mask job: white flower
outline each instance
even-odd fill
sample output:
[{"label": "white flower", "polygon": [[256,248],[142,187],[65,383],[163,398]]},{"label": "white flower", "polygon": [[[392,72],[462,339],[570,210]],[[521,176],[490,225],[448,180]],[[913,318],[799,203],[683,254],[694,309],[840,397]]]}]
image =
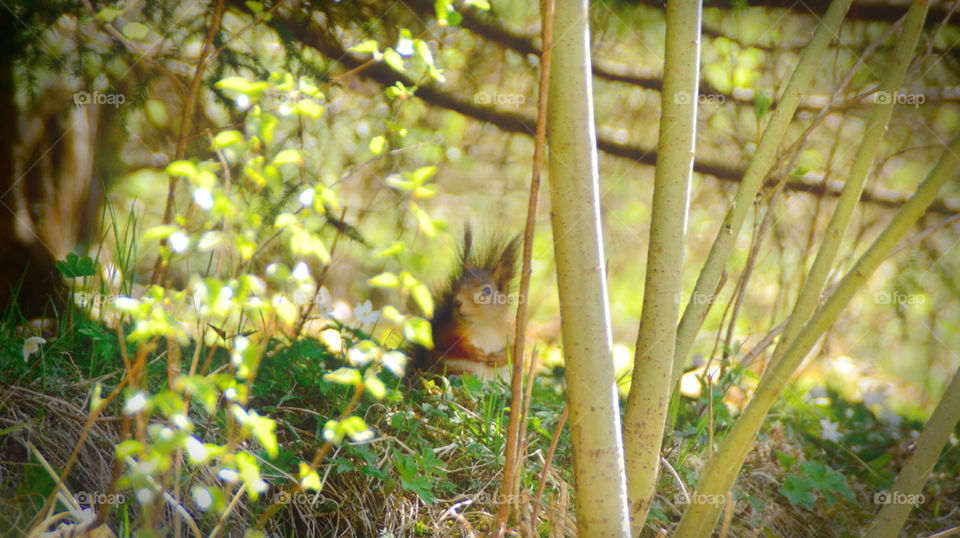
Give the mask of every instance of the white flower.
[{"label": "white flower", "polygon": [[863,396],[863,404],[867,407],[875,405],[880,405],[884,403],[887,397],[886,391],[886,387],[882,385],[870,388]]},{"label": "white flower", "polygon": [[382,313],[378,310],[373,310],[372,305],[369,299],[355,308],[354,313],[356,317],[361,323],[368,324],[375,324],[379,319]]},{"label": "white flower", "polygon": [[214,201],[211,192],[202,186],[193,191],[193,197],[198,206],[205,210],[209,210],[213,207]]},{"label": "white flower", "polygon": [[38,351],[40,345],[41,345],[47,342],[41,337],[34,336],[26,339],[23,344],[22,351],[24,362],[26,362],[29,356]]},{"label": "white flower", "polygon": [[178,231],[171,234],[169,238],[170,245],[173,251],[177,253],[181,253],[185,251],[189,245],[190,241],[188,235],[181,231]]},{"label": "white flower", "polygon": [[831,422],[829,418],[820,419],[821,431],[821,438],[835,442],[840,442],[840,434],[838,430],[839,424]]},{"label": "white flower", "polygon": [[147,402],[147,396],[142,390],[133,395],[126,403],[124,407],[124,413],[127,415],[133,415],[143,410]]},{"label": "white flower", "polygon": [[309,267],[306,263],[301,261],[295,267],[292,275],[295,279],[303,281],[310,279],[311,275]]},{"label": "white flower", "polygon": [[312,205],[315,195],[315,191],[313,188],[309,188],[300,194],[299,199],[302,205],[307,206]]},{"label": "white flower", "polygon": [[408,57],[412,55],[414,51],[413,46],[413,41],[408,38],[401,38],[398,42],[396,49],[395,49],[397,53],[404,57]]},{"label": "white flower", "polygon": [[228,483],[234,483],[240,479],[240,475],[235,471],[228,468],[224,468],[219,471],[218,476],[224,481]]}]

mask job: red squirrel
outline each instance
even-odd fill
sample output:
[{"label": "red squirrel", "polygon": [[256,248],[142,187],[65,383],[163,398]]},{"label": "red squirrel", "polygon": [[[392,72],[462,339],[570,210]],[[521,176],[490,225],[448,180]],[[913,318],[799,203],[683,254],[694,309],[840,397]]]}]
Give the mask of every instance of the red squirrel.
[{"label": "red squirrel", "polygon": [[435,294],[437,307],[432,322],[433,350],[420,350],[418,360],[420,369],[449,374],[472,374],[483,380],[501,379],[509,380],[508,345],[514,338],[515,322],[514,312],[515,302],[510,300],[510,284],[514,275],[520,237],[516,236],[507,242],[492,240],[490,247],[479,251],[474,249],[471,228],[467,226],[464,232],[463,245],[453,274],[448,285]]}]

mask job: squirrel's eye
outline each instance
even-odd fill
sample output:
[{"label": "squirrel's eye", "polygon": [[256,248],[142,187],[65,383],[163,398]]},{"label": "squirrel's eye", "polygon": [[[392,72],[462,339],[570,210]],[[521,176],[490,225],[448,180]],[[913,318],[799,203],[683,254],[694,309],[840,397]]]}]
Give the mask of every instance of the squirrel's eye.
[{"label": "squirrel's eye", "polygon": [[490,295],[494,292],[491,286],[487,285],[482,288],[482,293],[485,295]]}]

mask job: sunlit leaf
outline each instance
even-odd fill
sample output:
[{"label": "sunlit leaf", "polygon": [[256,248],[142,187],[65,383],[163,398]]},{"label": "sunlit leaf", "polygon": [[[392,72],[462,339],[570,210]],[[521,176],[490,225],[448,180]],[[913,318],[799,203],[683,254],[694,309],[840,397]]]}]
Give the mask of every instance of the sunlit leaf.
[{"label": "sunlit leaf", "polygon": [[149,33],[149,28],[145,25],[139,22],[131,22],[124,25],[122,32],[128,38],[134,40],[140,40],[145,38]]},{"label": "sunlit leaf", "polygon": [[382,152],[385,146],[386,142],[385,137],[381,136],[377,136],[372,138],[369,144],[369,149],[373,154],[378,155]]},{"label": "sunlit leaf", "polygon": [[405,72],[405,63],[402,57],[398,52],[393,49],[387,49],[383,54],[383,58],[386,63],[396,71]]},{"label": "sunlit leaf", "polygon": [[308,464],[301,461],[299,465],[299,479],[301,487],[307,490],[319,491],[322,487],[322,483],[316,470],[312,470]]},{"label": "sunlit leaf", "polygon": [[372,286],[394,288],[399,285],[399,281],[396,275],[388,272],[385,272],[368,279],[368,283]]},{"label": "sunlit leaf", "polygon": [[196,167],[192,162],[184,160],[179,160],[171,163],[167,166],[166,171],[170,176],[179,176],[191,178],[191,179],[195,177],[197,172]]},{"label": "sunlit leaf", "polygon": [[416,317],[412,317],[405,320],[403,324],[403,333],[406,340],[410,342],[422,345],[428,349],[433,349],[433,344],[430,323],[422,318]]},{"label": "sunlit leaf", "polygon": [[214,137],[213,143],[215,147],[222,149],[232,145],[242,143],[243,139],[242,135],[239,131],[233,130],[227,130],[219,133]]},{"label": "sunlit leaf", "polygon": [[324,375],[323,379],[328,382],[345,385],[361,386],[362,380],[360,373],[354,368],[341,367]]},{"label": "sunlit leaf", "polygon": [[379,51],[378,44],[375,40],[369,39],[361,42],[348,49],[350,52],[361,53],[361,54],[368,53],[376,53]]}]

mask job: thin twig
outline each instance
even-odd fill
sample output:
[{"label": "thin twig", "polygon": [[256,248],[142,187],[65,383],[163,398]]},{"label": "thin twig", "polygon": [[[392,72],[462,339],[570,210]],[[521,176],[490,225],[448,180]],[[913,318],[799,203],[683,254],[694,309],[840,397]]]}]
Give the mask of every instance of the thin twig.
[{"label": "thin twig", "polygon": [[527,296],[531,273],[532,242],[535,228],[535,219],[545,146],[547,109],[552,42],[553,0],[541,0],[543,54],[541,58],[540,81],[538,96],[538,112],[532,173],[525,227],[521,276],[516,317],[511,384],[511,404],[501,496],[494,527],[496,536],[501,536],[506,527],[511,505],[510,501],[519,475],[520,418],[523,376]]},{"label": "thin twig", "polygon": [[[209,27],[194,74],[189,90],[185,95],[175,156],[175,161],[183,158],[185,153],[187,137],[190,130],[192,117],[205,68],[215,56],[207,54],[213,45],[213,41],[221,25],[224,4],[224,0],[217,0],[213,15],[213,20]],[[169,180],[167,198],[162,223],[167,225],[172,221],[173,213],[173,207],[178,177],[172,175]],[[155,285],[162,279],[164,267],[162,255],[158,253],[154,266],[150,282]],[[166,246],[166,239],[162,239],[160,247]]]},{"label": "thin twig", "polygon": [[539,481],[536,498],[533,503],[531,518],[532,524],[535,525],[536,521],[537,512],[540,505],[545,487],[546,480],[559,439],[561,433],[569,414],[568,408],[565,404],[549,447]]}]

